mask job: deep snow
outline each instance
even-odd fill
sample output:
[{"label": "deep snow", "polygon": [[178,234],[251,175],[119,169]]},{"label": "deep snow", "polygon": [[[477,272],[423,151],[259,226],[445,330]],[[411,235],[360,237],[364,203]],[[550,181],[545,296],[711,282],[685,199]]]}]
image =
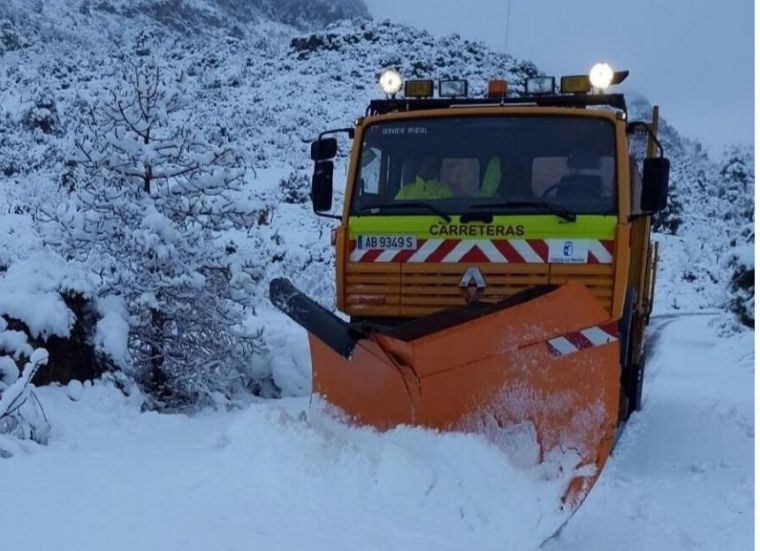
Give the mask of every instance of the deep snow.
[{"label": "deep snow", "polygon": [[664,316],[653,319],[649,331],[651,348],[646,371],[643,411],[633,416],[597,485],[557,540],[547,545],[546,549],[630,550],[651,549],[684,550],[740,550],[753,548],[754,496],[753,458],[754,442],[754,375],[753,332],[747,332],[727,338],[710,327],[711,316],[691,315],[678,317]]},{"label": "deep snow", "polygon": [[[558,484],[517,469],[478,436],[438,435],[418,429],[400,429],[383,435],[342,425],[319,413],[309,412],[307,398],[261,401],[227,412],[208,412],[192,417],[139,412],[140,402],[100,383],[84,387],[38,389],[53,428],[47,448],[0,436],[0,447],[14,454],[0,463],[0,551],[72,550],[367,549],[517,549],[539,542],[564,520],[556,511]],[[398,64],[407,75],[468,77],[476,90],[498,68],[514,81],[536,68],[452,37],[434,37],[400,25],[345,22],[313,37],[293,37],[293,28],[271,23],[253,27],[242,43],[204,34],[196,41],[169,35],[168,42],[145,17],[120,18],[100,9],[81,14],[78,0],[45,2],[45,10],[30,22],[19,18],[18,31],[35,42],[30,49],[5,53],[8,77],[0,82],[0,159],[5,177],[0,180],[0,266],[13,266],[14,289],[23,289],[25,296],[0,297],[0,311],[15,308],[23,297],[25,316],[44,304],[57,314],[61,286],[85,287],[92,282],[62,268],[55,258],[34,262],[45,241],[29,218],[37,207],[61,202],[78,97],[95,97],[110,86],[121,65],[119,54],[143,44],[163,54],[168,74],[186,74],[193,119],[204,129],[234,119],[229,131],[245,151],[251,168],[246,182],[273,211],[267,226],[234,242],[258,268],[262,289],[273,276],[286,275],[328,307],[334,307],[329,222],[313,217],[307,202],[308,143],[322,129],[347,125],[377,93],[374,74],[381,67]],[[554,550],[661,549],[749,549],[752,541],[753,332],[723,336],[726,316],[654,318],[643,412],[635,415],[587,502],[546,548]],[[725,187],[704,155],[664,123],[659,133],[673,162],[673,186],[688,218],[676,236],[658,236],[663,246],[656,306],[658,312],[687,312],[725,304],[726,271],[718,262],[737,226],[727,217],[741,201],[713,196]],[[270,377],[285,395],[302,396],[309,392],[310,374],[305,334],[262,302],[252,323],[267,326],[268,354],[256,358],[253,370]],[[108,299],[99,303],[98,347],[122,358],[125,328],[119,305]],[[40,90],[54,97],[58,132],[48,135],[26,127],[24,120]],[[295,199],[284,202],[280,183],[292,175],[302,180]],[[59,314],[36,319],[53,333],[67,324]],[[645,117],[649,106],[631,102],[632,116]],[[8,5],[27,7],[25,0],[12,0]],[[76,37],[58,32],[76,28]]]},{"label": "deep snow", "polygon": [[[475,435],[441,434],[404,427],[384,434],[346,426],[299,398],[256,402],[238,411],[205,413],[191,417],[139,412],[139,397],[126,398],[110,385],[89,383],[83,388],[42,388],[37,391],[53,424],[48,447],[15,442],[15,456],[0,462],[0,503],[6,504],[0,517],[3,548],[16,551],[104,549],[131,550],[378,549],[524,549],[534,547],[563,520],[554,513],[558,483],[515,468],[497,449]],[[560,533],[544,546],[547,550],[751,549],[753,530],[753,360],[751,331],[720,338],[709,316],[655,317],[649,334],[652,346],[647,369],[643,411],[633,416],[605,470],[586,502]]]}]

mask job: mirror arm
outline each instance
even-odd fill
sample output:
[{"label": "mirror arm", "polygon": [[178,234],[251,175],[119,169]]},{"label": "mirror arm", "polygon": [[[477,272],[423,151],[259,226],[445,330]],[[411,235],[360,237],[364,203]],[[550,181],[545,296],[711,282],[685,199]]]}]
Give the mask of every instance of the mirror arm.
[{"label": "mirror arm", "polygon": [[315,211],[313,212],[318,216],[337,220],[342,221],[342,216],[326,213]]},{"label": "mirror arm", "polygon": [[634,121],[627,124],[627,133],[632,133],[637,128],[644,128],[649,136],[651,137],[659,150],[660,157],[664,157],[664,150],[660,142],[652,130],[649,124],[642,121]]},{"label": "mirror arm", "polygon": [[353,139],[355,131],[354,127],[347,127],[345,128],[340,128],[328,130],[324,131],[320,133],[318,139],[320,140],[326,135],[330,134],[343,133],[347,133],[349,138]]}]

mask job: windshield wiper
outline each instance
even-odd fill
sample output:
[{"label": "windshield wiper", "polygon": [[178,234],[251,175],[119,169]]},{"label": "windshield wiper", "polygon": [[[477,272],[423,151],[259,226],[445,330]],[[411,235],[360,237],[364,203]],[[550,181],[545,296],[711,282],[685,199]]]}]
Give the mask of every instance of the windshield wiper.
[{"label": "windshield wiper", "polygon": [[569,222],[575,222],[577,217],[576,214],[561,206],[545,201],[506,201],[508,202],[480,204],[474,205],[470,209],[521,208],[537,208],[555,215]]},{"label": "windshield wiper", "polygon": [[359,212],[365,212],[377,209],[378,210],[388,208],[397,208],[401,209],[414,208],[423,208],[443,218],[447,223],[451,221],[451,217],[447,214],[429,203],[420,201],[405,202],[396,203],[398,202],[377,204],[364,206],[358,209]]}]

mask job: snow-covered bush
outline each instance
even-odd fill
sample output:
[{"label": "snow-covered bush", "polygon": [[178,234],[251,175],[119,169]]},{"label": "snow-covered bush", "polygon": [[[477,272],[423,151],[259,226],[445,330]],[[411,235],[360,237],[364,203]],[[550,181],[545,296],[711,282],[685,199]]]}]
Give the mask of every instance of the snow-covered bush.
[{"label": "snow-covered bush", "polygon": [[740,322],[749,327],[754,327],[754,309],[755,303],[754,290],[754,229],[752,225],[748,225],[743,232],[743,235],[732,242],[733,247],[727,255],[723,265],[730,271],[731,275],[729,290],[729,307],[737,316]]},{"label": "snow-covered bush", "polygon": [[0,56],[4,53],[20,49],[26,45],[24,41],[15,30],[11,22],[7,20],[0,22]]},{"label": "snow-covered bush", "polygon": [[224,243],[224,231],[252,229],[261,221],[261,206],[244,194],[241,187],[245,171],[241,158],[218,130],[196,128],[190,121],[180,86],[170,89],[171,76],[155,64],[138,60],[101,102],[85,103],[86,121],[79,129],[74,145],[79,153],[72,204],[53,215],[62,231],[60,244],[72,257],[88,264],[101,280],[99,294],[118,296],[129,322],[128,363],[158,407],[189,404],[217,392],[229,393],[256,384],[249,377],[251,356],[262,348],[261,333],[243,324],[250,310],[253,280]]},{"label": "snow-covered bush", "polygon": [[23,118],[23,122],[26,127],[33,130],[37,129],[46,134],[51,134],[57,131],[59,126],[59,118],[55,100],[52,94],[47,90],[39,90],[34,94],[33,104],[26,112]]},{"label": "snow-covered bush", "polygon": [[731,248],[724,259],[722,267],[730,272],[729,289],[729,307],[736,315],[741,323],[754,328],[754,169],[754,156],[751,147],[731,146],[725,152],[720,173],[720,184],[716,195],[727,206],[723,211],[723,223],[732,228],[737,228],[735,236],[728,242]]},{"label": "snow-covered bush", "polygon": [[282,179],[279,184],[279,190],[281,194],[281,198],[283,202],[296,204],[309,202],[310,188],[310,179],[304,172],[293,171],[287,177]]},{"label": "snow-covered bush", "polygon": [[[29,439],[46,444],[49,427],[44,411],[34,395],[31,382],[40,367],[48,361],[48,352],[42,348],[33,349],[29,344],[24,333],[8,329],[6,321],[0,316],[0,458],[10,455],[9,451],[5,449],[3,436],[9,436],[21,439]],[[18,366],[25,358],[24,366],[21,371]]]},{"label": "snow-covered bush", "polygon": [[[19,349],[7,346],[0,339],[0,353],[9,353],[19,360],[19,353],[28,358],[32,348],[45,348],[49,354],[49,361],[39,371],[35,379],[35,384],[46,384],[51,382],[68,383],[71,379],[84,380],[96,378],[108,369],[110,362],[95,349],[94,343],[98,314],[91,299],[94,286],[80,267],[66,261],[52,251],[41,251],[13,263],[6,272],[0,274],[0,316],[9,334],[21,336],[30,348]],[[11,343],[19,343],[15,338]]]},{"label": "snow-covered bush", "polygon": [[723,219],[727,221],[737,221],[739,225],[754,221],[754,155],[751,147],[734,145],[725,150],[720,173],[721,182],[717,187],[717,196],[729,205],[723,214]]},{"label": "snow-covered bush", "polygon": [[678,234],[680,228],[683,223],[684,213],[683,201],[681,196],[680,189],[676,184],[684,179],[683,170],[683,166],[677,165],[672,167],[670,176],[671,184],[666,208],[652,217],[652,228],[655,232],[674,234]]}]

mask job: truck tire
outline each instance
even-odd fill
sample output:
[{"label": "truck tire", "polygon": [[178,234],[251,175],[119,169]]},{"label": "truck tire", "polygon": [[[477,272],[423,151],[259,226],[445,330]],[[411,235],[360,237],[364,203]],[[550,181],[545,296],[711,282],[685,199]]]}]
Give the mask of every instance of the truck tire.
[{"label": "truck tire", "polygon": [[640,411],[642,408],[642,402],[643,386],[645,371],[645,361],[643,355],[640,362],[632,368],[632,373],[631,386],[628,393],[629,397],[630,410],[629,415],[634,411]]},{"label": "truck tire", "polygon": [[619,423],[625,422],[634,410],[635,405],[632,401],[632,394],[631,389],[637,385],[635,377],[635,370],[631,360],[632,352],[632,339],[634,306],[636,298],[636,292],[634,288],[629,288],[626,293],[623,314],[619,321],[620,347],[620,363],[621,367],[620,380],[620,402]]}]

